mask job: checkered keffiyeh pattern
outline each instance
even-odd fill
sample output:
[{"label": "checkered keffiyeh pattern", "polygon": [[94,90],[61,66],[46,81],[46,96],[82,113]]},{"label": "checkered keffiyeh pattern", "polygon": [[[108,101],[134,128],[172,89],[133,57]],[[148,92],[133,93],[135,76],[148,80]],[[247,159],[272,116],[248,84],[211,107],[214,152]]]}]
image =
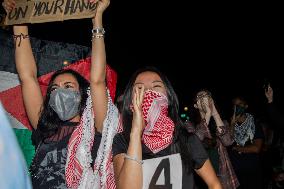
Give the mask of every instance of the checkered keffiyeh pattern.
[{"label": "checkered keffiyeh pattern", "polygon": [[142,136],[142,140],[145,145],[154,153],[156,153],[166,148],[172,143],[174,127],[174,123],[168,116],[168,101],[167,97],[163,94],[152,90],[147,90],[144,95],[144,99],[142,105],[142,110],[146,126]]}]

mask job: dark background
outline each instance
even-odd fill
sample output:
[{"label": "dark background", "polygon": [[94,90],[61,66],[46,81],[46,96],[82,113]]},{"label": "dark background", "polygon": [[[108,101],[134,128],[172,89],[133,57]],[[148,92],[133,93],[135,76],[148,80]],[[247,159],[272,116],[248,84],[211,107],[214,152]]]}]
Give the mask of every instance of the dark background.
[{"label": "dark background", "polygon": [[[121,1],[113,0],[104,15],[104,26],[106,30],[106,43],[108,64],[116,70],[119,76],[118,93],[122,92],[131,75],[137,68],[149,65],[157,67],[168,76],[176,91],[180,100],[181,107],[192,105],[192,98],[198,89],[206,88],[212,92],[220,108],[229,115],[231,100],[235,95],[242,95],[246,97],[251,105],[251,110],[257,113],[261,113],[265,100],[262,87],[265,79],[271,81],[279,100],[282,94],[283,67],[283,12],[280,5],[274,4],[249,3],[211,4],[203,2],[199,4],[185,1],[147,1],[127,0]],[[38,38],[79,44],[86,46],[91,46],[91,33],[92,25],[90,19],[84,19],[52,23],[36,24],[30,26],[31,35]]]}]

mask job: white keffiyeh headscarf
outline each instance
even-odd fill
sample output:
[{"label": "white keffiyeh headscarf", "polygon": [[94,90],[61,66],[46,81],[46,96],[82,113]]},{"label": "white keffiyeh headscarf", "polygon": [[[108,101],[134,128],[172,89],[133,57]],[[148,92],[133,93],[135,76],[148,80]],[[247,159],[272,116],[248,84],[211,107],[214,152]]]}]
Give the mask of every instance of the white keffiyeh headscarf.
[{"label": "white keffiyeh headscarf", "polygon": [[102,137],[100,145],[98,150],[96,159],[94,163],[94,167],[92,170],[91,164],[92,162],[91,151],[94,141],[95,132],[94,123],[94,117],[92,107],[92,102],[90,93],[90,89],[88,89],[88,96],[85,109],[81,118],[80,125],[76,128],[72,134],[68,144],[68,151],[66,164],[65,169],[66,184],[70,188],[86,189],[115,188],[115,183],[113,174],[112,155],[112,145],[113,139],[116,133],[117,133],[119,116],[118,115],[118,111],[113,103],[108,90],[108,104],[106,117],[103,123]]}]

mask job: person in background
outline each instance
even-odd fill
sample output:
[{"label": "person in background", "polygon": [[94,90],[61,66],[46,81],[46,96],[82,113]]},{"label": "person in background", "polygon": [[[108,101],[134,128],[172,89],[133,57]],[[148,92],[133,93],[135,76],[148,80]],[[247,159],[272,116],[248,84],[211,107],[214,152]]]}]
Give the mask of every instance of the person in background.
[{"label": "person in background", "polygon": [[261,189],[263,184],[262,183],[261,160],[260,154],[264,138],[262,128],[256,123],[254,118],[252,114],[248,113],[247,109],[248,105],[245,99],[241,97],[237,97],[233,99],[233,114],[231,118],[231,129],[232,135],[234,142],[230,149],[228,149],[229,155],[234,169],[238,179],[240,183],[240,189],[256,188]]},{"label": "person in background", "polygon": [[273,138],[272,149],[271,149],[273,156],[270,163],[272,165],[273,169],[273,180],[272,184],[274,188],[283,188],[284,186],[284,133],[284,113],[280,112],[276,105],[274,98],[274,92],[272,87],[269,83],[264,89],[264,93],[267,100],[267,115],[270,122],[273,126],[272,129],[274,134]]},{"label": "person in background", "polygon": [[[236,189],[239,185],[239,183],[232,166],[227,151],[226,146],[231,145],[233,141],[231,137],[230,132],[229,125],[224,123],[220,115],[215,106],[215,103],[210,92],[206,90],[200,90],[197,94],[194,100],[195,103],[194,106],[198,111],[199,117],[199,123],[195,124],[197,125],[195,131],[196,134],[203,143],[209,155],[210,160],[221,183],[223,189]],[[210,116],[206,116],[207,113]]]},{"label": "person in background", "polygon": [[267,100],[267,111],[269,119],[270,119],[275,126],[275,128],[274,129],[278,131],[279,135],[283,137],[284,132],[284,118],[283,120],[284,114],[281,112],[280,112],[278,108],[277,108],[275,103],[274,100],[273,88],[269,84],[267,88],[265,90],[265,96]]},{"label": "person in background", "polygon": [[3,109],[1,103],[0,104],[0,160],[0,188],[7,189],[14,189],[18,188],[27,189],[32,189],[30,178],[28,172],[27,166],[22,153],[19,146],[15,135],[9,122],[7,117],[6,117]]}]

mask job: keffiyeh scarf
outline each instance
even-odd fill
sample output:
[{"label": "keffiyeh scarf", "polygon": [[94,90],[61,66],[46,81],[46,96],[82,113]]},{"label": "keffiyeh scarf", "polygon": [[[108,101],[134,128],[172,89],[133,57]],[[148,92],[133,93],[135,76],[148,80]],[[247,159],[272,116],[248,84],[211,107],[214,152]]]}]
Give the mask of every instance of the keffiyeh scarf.
[{"label": "keffiyeh scarf", "polygon": [[168,116],[168,98],[164,94],[151,90],[146,90],[144,96],[142,107],[142,111],[146,126],[145,127],[142,137],[142,141],[154,154],[164,149],[169,146],[172,142],[174,129],[174,122]]},{"label": "keffiyeh scarf", "polygon": [[240,125],[236,124],[234,128],[234,141],[238,144],[242,146],[244,146],[247,141],[250,140],[252,141],[254,137],[255,131],[255,125],[253,116],[250,114],[246,113],[246,120]]},{"label": "keffiyeh scarf", "polygon": [[93,169],[92,170],[91,164],[92,162],[91,151],[94,141],[95,132],[94,123],[94,117],[92,108],[92,104],[90,92],[90,89],[88,89],[88,98],[86,103],[86,107],[81,118],[80,125],[76,128],[72,134],[68,144],[68,151],[66,164],[65,171],[66,183],[68,188],[89,189],[97,188],[95,189],[103,188],[115,188],[114,175],[113,177],[112,155],[111,151],[112,147],[112,142],[114,137],[117,132],[118,122],[118,110],[114,105],[108,91],[108,106],[106,118],[103,124],[102,137],[100,145],[97,154]]}]

